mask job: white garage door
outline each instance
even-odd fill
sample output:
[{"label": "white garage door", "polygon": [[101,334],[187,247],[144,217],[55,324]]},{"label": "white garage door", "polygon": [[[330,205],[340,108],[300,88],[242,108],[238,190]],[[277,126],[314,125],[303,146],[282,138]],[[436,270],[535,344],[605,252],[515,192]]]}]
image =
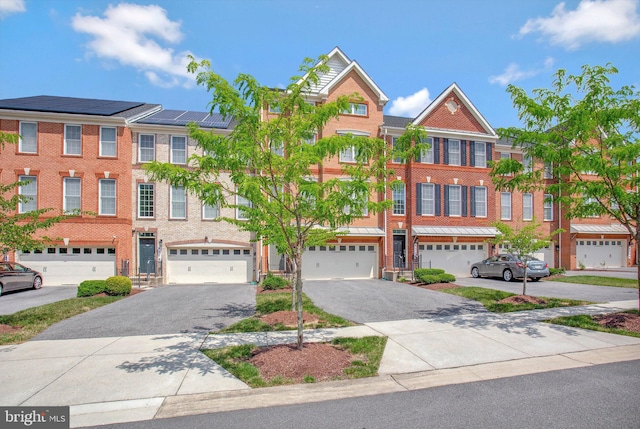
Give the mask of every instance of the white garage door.
[{"label": "white garage door", "polygon": [[346,279],[369,278],[377,278],[378,266],[378,246],[370,244],[337,244],[339,245],[315,246],[310,247],[303,253],[302,264],[302,275],[304,279],[321,279],[342,278]]},{"label": "white garage door", "polygon": [[622,267],[626,266],[625,260],[626,254],[626,240],[588,240],[578,239],[576,246],[576,260],[578,267],[584,266],[586,268],[601,268]]},{"label": "white garage door", "polygon": [[443,269],[448,273],[458,276],[470,276],[470,265],[487,258],[487,245],[475,243],[434,243],[420,245],[420,267],[425,268],[438,268]]},{"label": "white garage door", "polygon": [[59,285],[77,285],[85,280],[103,280],[116,274],[116,261],[115,248],[85,248],[63,247],[45,249],[41,252],[18,252],[17,258],[18,262],[42,273],[44,278],[44,285],[54,286]]},{"label": "white garage door", "polygon": [[179,249],[168,249],[167,268],[167,283],[181,284],[179,283],[246,283],[251,281],[252,271],[252,258],[251,249],[236,249],[222,248],[218,249],[210,248],[205,249],[191,248],[181,248]]}]

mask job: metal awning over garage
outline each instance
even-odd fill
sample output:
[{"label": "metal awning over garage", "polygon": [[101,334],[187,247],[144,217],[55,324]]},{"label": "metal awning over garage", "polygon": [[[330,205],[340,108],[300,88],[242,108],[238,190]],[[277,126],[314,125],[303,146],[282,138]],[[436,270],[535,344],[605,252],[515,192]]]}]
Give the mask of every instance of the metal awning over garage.
[{"label": "metal awning over garage", "polygon": [[585,224],[571,224],[571,233],[586,234],[606,234],[627,235],[629,234],[628,230],[620,224],[603,225]]},{"label": "metal awning over garage", "polygon": [[357,237],[385,237],[385,232],[381,228],[371,227],[341,227],[336,230],[342,235]]},{"label": "metal awning over garage", "polygon": [[412,232],[414,236],[444,236],[448,237],[452,236],[461,237],[494,237],[500,233],[495,227],[445,227],[423,226],[412,226]]}]

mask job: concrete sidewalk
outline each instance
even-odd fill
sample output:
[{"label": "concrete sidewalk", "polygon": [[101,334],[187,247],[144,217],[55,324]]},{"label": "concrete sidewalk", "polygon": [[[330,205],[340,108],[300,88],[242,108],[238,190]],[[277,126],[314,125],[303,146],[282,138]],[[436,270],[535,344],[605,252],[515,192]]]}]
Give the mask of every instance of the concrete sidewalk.
[{"label": "concrete sidewalk", "polygon": [[281,332],[217,335],[195,334],[160,335],[64,340],[33,341],[18,345],[0,347],[0,402],[4,405],[71,405],[71,427],[141,420],[267,406],[301,403],[393,392],[585,366],[603,363],[640,359],[640,339],[540,323],[539,320],[562,315],[613,312],[637,307],[637,300],[589,306],[530,311],[499,315],[490,313],[373,323],[347,328],[305,331],[305,341],[326,341],[338,337],[385,335],[388,339],[378,376],[374,378],[257,389],[252,389],[200,353],[199,349],[246,343],[266,345],[296,342],[296,332]]}]

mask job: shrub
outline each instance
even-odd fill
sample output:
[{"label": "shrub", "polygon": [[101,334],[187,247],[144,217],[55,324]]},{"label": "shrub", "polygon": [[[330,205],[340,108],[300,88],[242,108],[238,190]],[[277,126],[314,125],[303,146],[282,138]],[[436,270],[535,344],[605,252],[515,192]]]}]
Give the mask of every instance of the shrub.
[{"label": "shrub", "polygon": [[424,275],[418,278],[423,283],[428,284],[426,285],[440,283],[439,278],[437,275]]},{"label": "shrub", "polygon": [[444,273],[446,272],[442,269],[434,268],[419,268],[415,270],[415,275],[418,280],[421,276],[428,275],[439,275]]},{"label": "shrub", "polygon": [[438,277],[440,283],[445,283],[454,282],[456,279],[454,275],[447,273],[443,273],[436,276]]},{"label": "shrub", "polygon": [[551,268],[549,269],[550,273],[550,275],[560,275],[565,274],[566,271],[564,267],[559,267],[561,268]]},{"label": "shrub", "polygon": [[78,287],[77,296],[80,297],[86,297],[96,295],[101,293],[106,292],[106,280],[87,280],[80,283]]},{"label": "shrub", "polygon": [[263,290],[275,290],[287,288],[290,284],[289,281],[281,277],[275,276],[272,272],[268,272],[264,280],[262,281],[261,286]]},{"label": "shrub", "polygon": [[132,288],[132,284],[131,280],[127,277],[123,276],[113,276],[106,279],[106,294],[114,296],[126,295],[130,294]]}]

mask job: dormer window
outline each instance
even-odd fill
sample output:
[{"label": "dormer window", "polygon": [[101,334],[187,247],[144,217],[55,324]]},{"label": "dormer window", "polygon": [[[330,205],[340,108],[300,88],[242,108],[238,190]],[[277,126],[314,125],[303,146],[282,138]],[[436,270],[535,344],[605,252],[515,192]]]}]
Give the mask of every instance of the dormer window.
[{"label": "dormer window", "polygon": [[361,103],[350,103],[349,107],[342,111],[343,114],[347,114],[361,116],[367,116],[368,114],[368,108],[367,104]]}]

